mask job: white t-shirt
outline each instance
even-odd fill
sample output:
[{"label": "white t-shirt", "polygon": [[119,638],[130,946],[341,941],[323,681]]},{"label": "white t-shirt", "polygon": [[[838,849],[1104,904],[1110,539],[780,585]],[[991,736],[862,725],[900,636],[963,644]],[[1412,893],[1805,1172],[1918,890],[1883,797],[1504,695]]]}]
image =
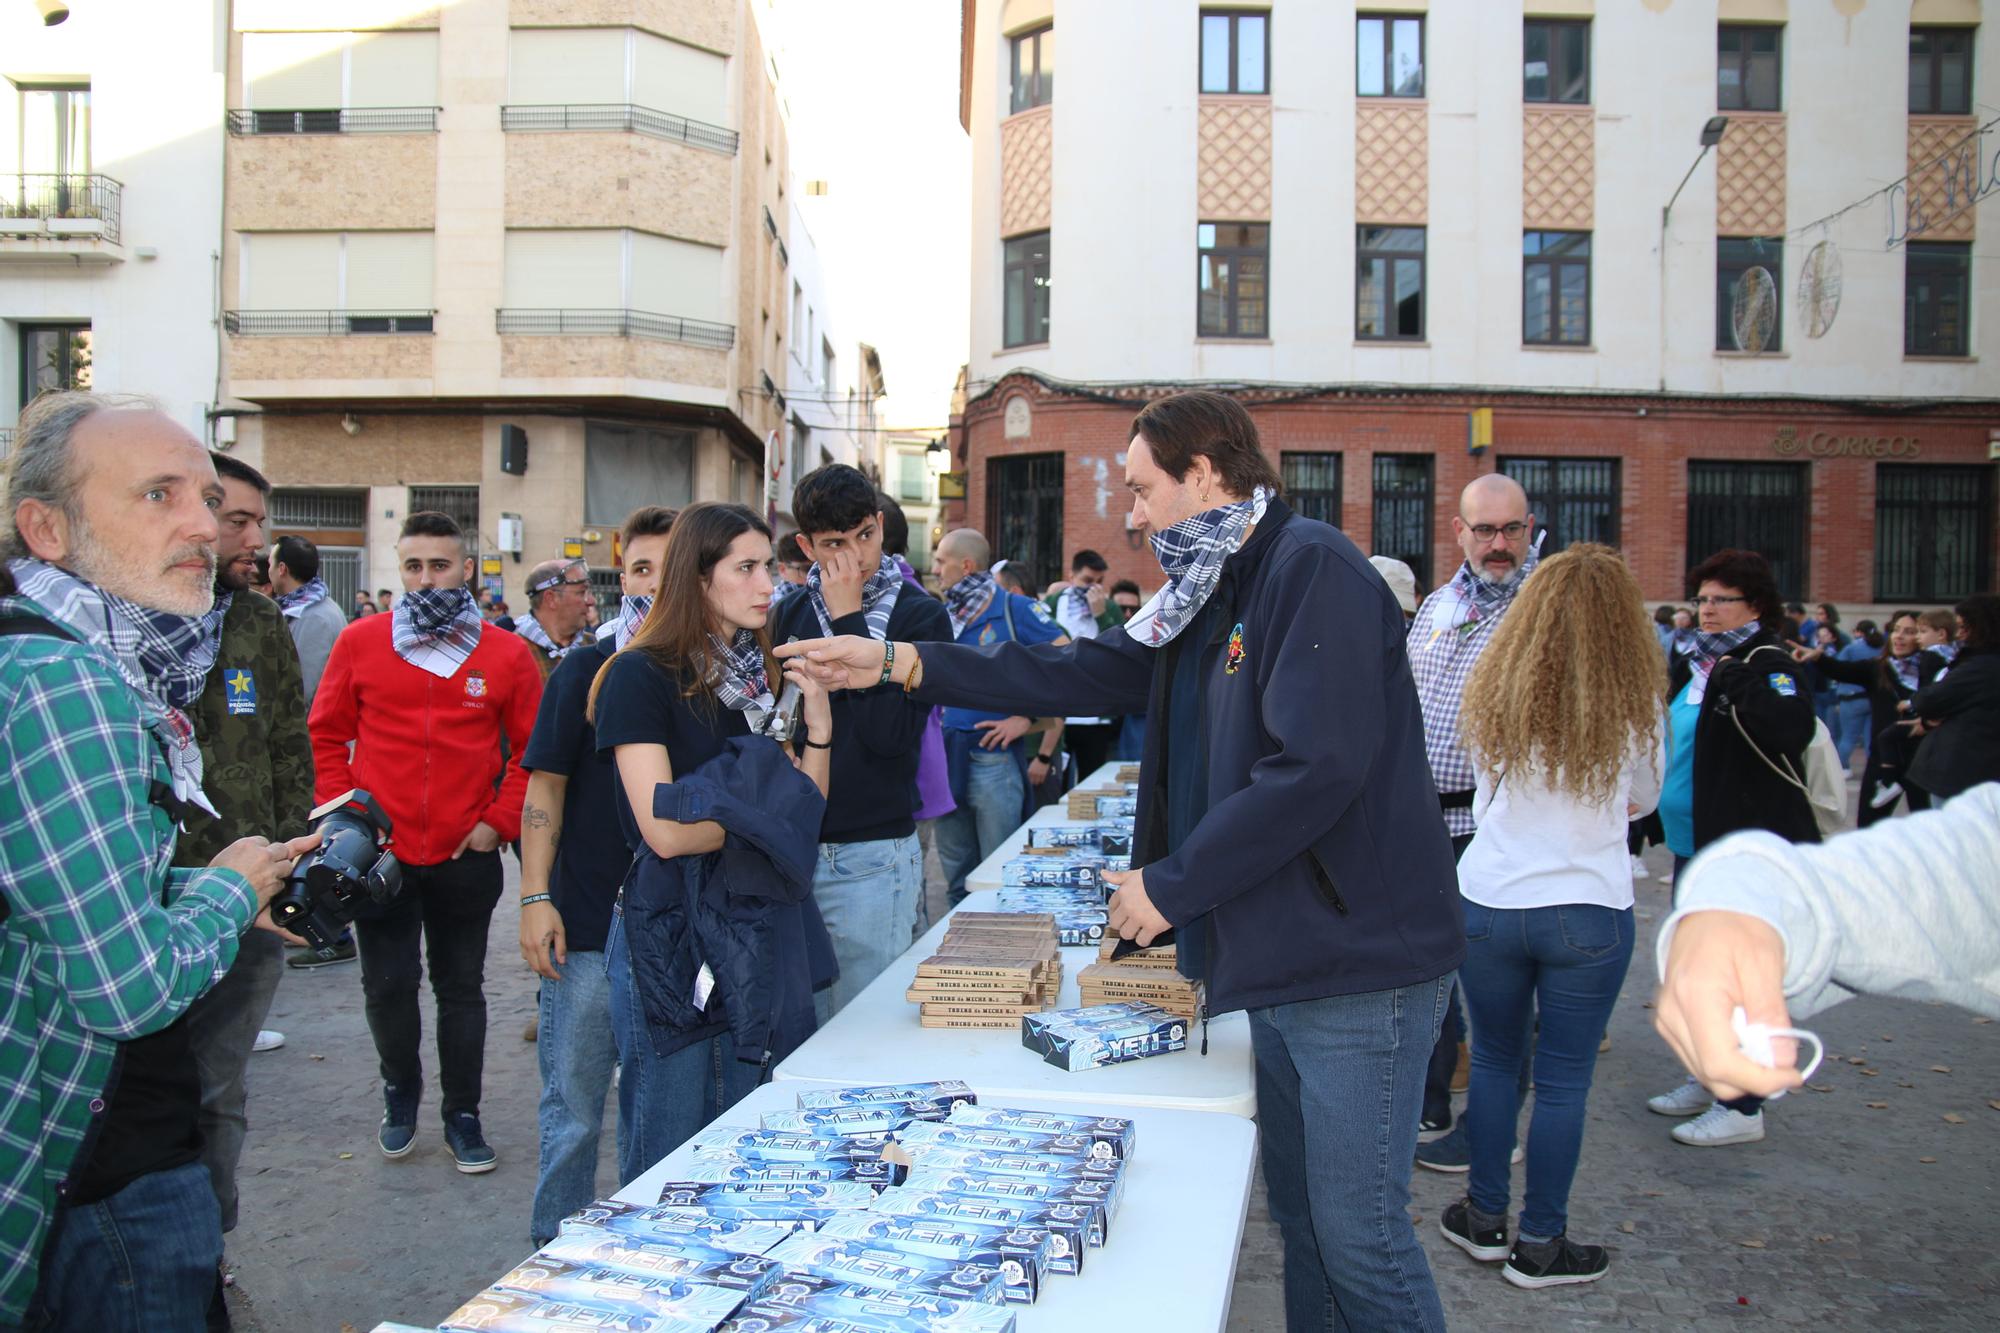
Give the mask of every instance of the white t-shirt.
[{"label": "white t-shirt", "polygon": [[1473,811],[1477,831],[1457,866],[1462,897],[1495,909],[1520,909],[1571,904],[1594,904],[1622,910],[1635,903],[1627,845],[1628,821],[1650,812],[1658,805],[1666,759],[1666,729],[1663,720],[1650,753],[1642,753],[1637,736],[1609,801],[1593,805],[1550,785],[1543,774],[1506,772],[1496,787],[1476,754],[1477,780]]}]

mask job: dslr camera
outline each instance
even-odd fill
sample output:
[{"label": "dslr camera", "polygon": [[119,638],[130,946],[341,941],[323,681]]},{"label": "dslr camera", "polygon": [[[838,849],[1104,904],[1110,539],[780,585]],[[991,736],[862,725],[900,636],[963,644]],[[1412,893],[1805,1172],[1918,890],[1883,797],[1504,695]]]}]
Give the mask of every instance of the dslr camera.
[{"label": "dslr camera", "polygon": [[273,924],[304,938],[320,958],[332,958],[341,934],[364,902],[382,905],[398,896],[402,887],[400,864],[386,848],[391,840],[392,823],[368,791],[353,789],[311,811],[312,827],[322,832],[321,845],[301,858],[269,905]]}]

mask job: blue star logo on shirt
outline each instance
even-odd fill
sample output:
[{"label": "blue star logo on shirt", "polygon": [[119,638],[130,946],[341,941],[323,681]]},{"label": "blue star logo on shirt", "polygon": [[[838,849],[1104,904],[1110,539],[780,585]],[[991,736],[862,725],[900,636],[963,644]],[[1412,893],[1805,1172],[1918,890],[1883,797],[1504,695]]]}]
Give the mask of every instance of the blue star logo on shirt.
[{"label": "blue star logo on shirt", "polygon": [[225,676],[227,710],[230,716],[254,715],[256,711],[256,688],[253,674],[238,667]]}]

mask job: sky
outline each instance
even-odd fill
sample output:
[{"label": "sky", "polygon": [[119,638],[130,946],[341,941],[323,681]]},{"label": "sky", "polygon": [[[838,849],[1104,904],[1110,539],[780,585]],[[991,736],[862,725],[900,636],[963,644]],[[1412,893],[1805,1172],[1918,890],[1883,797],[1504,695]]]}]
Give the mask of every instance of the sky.
[{"label": "sky", "polygon": [[800,197],[800,210],[819,250],[838,326],[849,343],[864,341],[878,348],[887,388],[882,421],[891,429],[943,429],[955,376],[966,358],[969,318],[969,140],[958,122],[960,5],[954,0],[765,0],[786,103],[793,172],[801,190],[810,179],[829,183],[825,197]]}]

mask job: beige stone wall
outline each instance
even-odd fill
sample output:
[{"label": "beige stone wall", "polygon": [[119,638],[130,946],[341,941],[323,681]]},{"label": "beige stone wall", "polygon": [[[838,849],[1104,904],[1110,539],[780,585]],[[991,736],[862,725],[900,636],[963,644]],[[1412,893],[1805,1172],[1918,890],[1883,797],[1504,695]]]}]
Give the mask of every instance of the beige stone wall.
[{"label": "beige stone wall", "polygon": [[503,377],[510,379],[645,379],[721,389],[727,386],[730,352],[642,338],[554,336],[509,336],[501,339]]},{"label": "beige stone wall", "polygon": [[1052,210],[1052,106],[1046,105],[1017,114],[1000,123],[1001,190],[1001,236],[1008,237],[1050,229]]},{"label": "beige stone wall", "polygon": [[586,133],[511,133],[506,136],[506,226],[511,227],[628,227],[724,247],[730,242],[730,195],[735,165],[729,157],[707,150],[626,132]]},{"label": "beige stone wall", "polygon": [[229,137],[226,173],[227,226],[233,231],[373,230],[431,230],[436,217],[437,136],[433,134],[285,135]]},{"label": "beige stone wall", "polygon": [[[527,612],[526,575],[538,561],[559,557],[564,538],[583,536],[585,422],[581,419],[499,414],[487,416],[481,424],[481,526],[496,537],[502,513],[519,514],[523,521],[523,552],[519,563],[509,554],[501,557],[506,597],[516,617]],[[499,435],[502,424],[518,425],[529,437],[528,469],[522,476],[509,475],[499,470]],[[584,556],[596,567],[611,564],[610,530],[600,529],[600,542],[585,544]]]},{"label": "beige stone wall", "polygon": [[1759,112],[1734,112],[1718,150],[1717,175],[1717,233],[1726,236],[1780,236],[1786,231],[1786,122],[1783,113]]},{"label": "beige stone wall", "polygon": [[337,413],[296,416],[267,414],[260,418],[263,470],[279,486],[464,485],[481,482],[482,422],[477,416],[371,414],[364,408],[357,413],[362,429],[358,435],[347,434]]},{"label": "beige stone wall", "polygon": [[225,339],[229,379],[234,383],[316,380],[429,381],[433,373],[433,339],[424,333],[303,338],[279,337],[232,337]]},{"label": "beige stone wall", "polygon": [[1228,221],[1267,221],[1271,215],[1272,169],[1272,114],[1270,97],[1207,95],[1200,98],[1198,154],[1198,210],[1201,220]]},{"label": "beige stone wall", "polygon": [[1527,229],[1592,230],[1594,226],[1595,147],[1594,142],[1595,111],[1592,107],[1531,106],[1524,108],[1523,225]]},{"label": "beige stone wall", "polygon": [[732,394],[728,406],[760,437],[783,426],[779,409],[761,390],[761,376],[767,373],[779,387],[785,382],[784,341],[766,334],[780,330],[789,339],[789,278],[780,266],[762,225],[763,210],[769,208],[782,236],[788,231],[789,210],[782,191],[789,174],[788,147],[761,39],[754,24],[744,20],[736,68],[738,79],[738,126],[741,135],[734,232],[731,243],[737,298],[734,304],[737,332],[727,387],[743,391]]},{"label": "beige stone wall", "polygon": [[511,0],[509,19],[514,27],[633,26],[726,55],[735,54],[738,11],[734,0]]},{"label": "beige stone wall", "polygon": [[1357,99],[1355,161],[1355,216],[1358,223],[1410,226],[1427,226],[1428,172],[1428,104],[1420,101]]}]

